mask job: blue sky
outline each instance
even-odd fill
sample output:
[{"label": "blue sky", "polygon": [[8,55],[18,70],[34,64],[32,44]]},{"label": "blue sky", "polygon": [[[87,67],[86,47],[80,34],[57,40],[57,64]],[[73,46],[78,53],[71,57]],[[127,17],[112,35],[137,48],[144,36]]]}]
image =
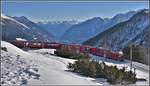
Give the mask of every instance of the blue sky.
[{"label": "blue sky", "polygon": [[25,16],[30,19],[36,22],[39,21],[55,21],[72,20],[76,20],[83,21],[90,18],[95,17],[99,17],[106,18],[106,17],[110,18],[117,14],[118,13],[123,13],[127,12],[131,10],[135,10],[139,9],[148,8],[148,3],[146,2],[3,2],[2,5],[2,13],[11,16]]}]

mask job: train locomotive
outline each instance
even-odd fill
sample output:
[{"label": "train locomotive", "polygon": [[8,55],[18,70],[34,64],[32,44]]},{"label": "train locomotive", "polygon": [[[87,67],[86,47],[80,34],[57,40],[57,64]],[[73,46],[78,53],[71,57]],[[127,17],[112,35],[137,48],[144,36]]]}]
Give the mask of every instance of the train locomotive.
[{"label": "train locomotive", "polygon": [[11,42],[11,43],[20,48],[26,48],[39,49],[43,48],[52,49],[58,49],[65,48],[69,51],[71,51],[71,50],[78,53],[80,52],[81,53],[85,53],[92,54],[98,56],[107,58],[115,60],[123,61],[123,53],[120,51],[117,52],[108,50],[106,49],[94,47],[86,45],[69,44],[66,44],[54,42],[36,42],[30,41],[32,42],[24,41],[15,41]]}]

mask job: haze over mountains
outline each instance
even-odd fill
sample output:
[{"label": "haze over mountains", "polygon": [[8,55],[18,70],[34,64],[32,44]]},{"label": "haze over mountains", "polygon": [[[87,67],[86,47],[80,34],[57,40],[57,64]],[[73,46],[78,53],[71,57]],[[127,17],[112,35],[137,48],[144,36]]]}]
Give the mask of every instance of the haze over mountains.
[{"label": "haze over mountains", "polygon": [[20,17],[12,17],[1,14],[2,24],[2,31],[3,31],[2,35],[2,39],[5,40],[14,40],[17,38],[22,38],[31,41],[35,40],[42,41],[54,41],[61,42],[74,43],[90,45],[98,47],[106,47],[103,45],[107,44],[107,48],[114,49],[121,49],[126,46],[131,42],[132,42],[138,45],[148,46],[147,41],[148,37],[147,31],[149,26],[148,25],[148,13],[149,13],[148,9],[143,9],[135,11],[130,11],[126,13],[122,13],[118,14],[110,19],[108,18],[95,17],[91,19],[89,19],[83,22],[71,21],[65,21],[61,22],[53,21],[55,22],[50,21],[46,22],[41,22],[35,23],[30,20],[24,16]]}]

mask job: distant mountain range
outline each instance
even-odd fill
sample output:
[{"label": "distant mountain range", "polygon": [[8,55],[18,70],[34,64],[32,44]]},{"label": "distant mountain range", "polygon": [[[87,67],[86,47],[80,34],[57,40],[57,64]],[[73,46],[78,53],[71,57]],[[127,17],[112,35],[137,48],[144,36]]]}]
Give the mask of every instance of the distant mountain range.
[{"label": "distant mountain range", "polygon": [[71,21],[63,21],[61,22],[57,21],[59,22],[54,21],[42,22],[38,22],[37,24],[42,27],[46,29],[48,32],[52,33],[52,34],[56,40],[60,40],[61,37],[65,32],[66,31],[70,28],[72,28],[70,27],[78,22],[74,20]]},{"label": "distant mountain range", "polygon": [[61,38],[61,41],[63,41],[71,43],[81,43],[89,39],[106,30],[114,25],[118,24],[119,23],[127,20],[131,18],[136,12],[137,11],[130,11],[130,12],[119,14],[118,14],[112,18],[110,19],[107,18],[103,19],[99,17],[97,17],[87,20],[84,22],[74,25],[69,29],[65,32]]},{"label": "distant mountain range", "polygon": [[91,38],[83,43],[83,44],[90,45],[98,47],[104,47],[110,49],[118,50],[123,48],[128,45],[132,42],[132,44],[141,45],[148,47],[148,35],[149,23],[148,19],[149,17],[149,13],[148,9],[144,9],[137,11],[129,20],[122,22],[121,22],[111,27],[104,31],[105,32],[100,33],[94,37]]},{"label": "distant mountain range", "polygon": [[10,41],[15,40],[17,39],[15,38],[20,38],[25,39],[30,41],[34,40],[41,41],[54,41],[53,36],[52,37],[51,33],[48,32],[44,29],[33,22],[29,20],[25,17],[24,16],[20,17],[10,17],[3,14],[1,14],[2,31],[2,40]]}]

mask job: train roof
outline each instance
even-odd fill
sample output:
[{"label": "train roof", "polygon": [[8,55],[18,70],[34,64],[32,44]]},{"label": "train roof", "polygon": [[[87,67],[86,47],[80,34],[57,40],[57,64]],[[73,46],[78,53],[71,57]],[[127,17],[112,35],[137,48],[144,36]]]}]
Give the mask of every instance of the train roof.
[{"label": "train roof", "polygon": [[16,41],[28,41],[26,39],[20,38],[16,38]]}]

